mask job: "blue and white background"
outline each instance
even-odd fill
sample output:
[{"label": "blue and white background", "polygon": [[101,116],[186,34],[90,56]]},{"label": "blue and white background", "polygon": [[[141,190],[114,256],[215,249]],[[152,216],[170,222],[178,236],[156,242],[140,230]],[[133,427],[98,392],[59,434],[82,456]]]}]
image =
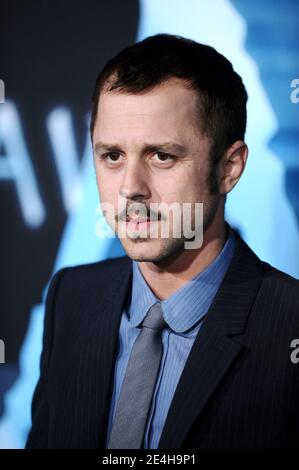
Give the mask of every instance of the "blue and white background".
[{"label": "blue and white background", "polygon": [[2,1],[0,53],[0,78],[5,82],[5,102],[0,104],[0,178],[1,230],[0,247],[1,293],[0,338],[5,342],[5,363],[0,364],[0,448],[23,448],[30,425],[30,408],[32,396],[39,374],[45,295],[50,277],[61,267],[96,261],[124,254],[117,238],[98,238],[95,233],[98,199],[88,129],[90,98],[95,78],[107,59],[129,44],[160,32],[178,34],[213,46],[233,63],[234,68],[242,77],[249,94],[247,140],[250,153],[246,170],[236,188],[228,195],[226,218],[241,234],[254,251],[264,260],[299,279],[299,4],[297,0],[212,0],[122,0],[71,2],[25,0]]}]

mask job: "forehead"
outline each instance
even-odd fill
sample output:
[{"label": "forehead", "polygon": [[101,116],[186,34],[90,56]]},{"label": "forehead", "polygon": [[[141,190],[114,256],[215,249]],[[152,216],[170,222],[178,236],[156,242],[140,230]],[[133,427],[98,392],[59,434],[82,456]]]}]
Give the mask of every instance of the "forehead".
[{"label": "forehead", "polygon": [[97,117],[95,124],[94,133],[94,138],[115,138],[116,134],[120,137],[130,136],[134,133],[138,134],[140,138],[163,137],[177,137],[199,132],[198,96],[196,91],[188,87],[183,83],[176,79],[171,79],[148,91],[136,94],[117,91],[107,92],[106,91],[101,93],[98,104]]}]

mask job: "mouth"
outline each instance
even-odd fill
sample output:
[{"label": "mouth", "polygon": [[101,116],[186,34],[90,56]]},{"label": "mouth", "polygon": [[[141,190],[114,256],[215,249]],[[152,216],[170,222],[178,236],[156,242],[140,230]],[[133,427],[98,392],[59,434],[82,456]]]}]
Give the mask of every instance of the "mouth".
[{"label": "mouth", "polygon": [[143,230],[148,227],[151,223],[155,222],[157,219],[146,218],[134,217],[135,218],[130,217],[126,217],[125,221],[128,228],[139,231]]},{"label": "mouth", "polygon": [[135,216],[133,217],[128,215],[120,219],[124,222],[125,222],[127,227],[134,231],[141,231],[145,229],[150,226],[150,224],[160,221],[161,217],[159,213],[156,217],[156,215],[151,216],[151,218],[149,214],[148,217],[144,218],[145,217]]}]

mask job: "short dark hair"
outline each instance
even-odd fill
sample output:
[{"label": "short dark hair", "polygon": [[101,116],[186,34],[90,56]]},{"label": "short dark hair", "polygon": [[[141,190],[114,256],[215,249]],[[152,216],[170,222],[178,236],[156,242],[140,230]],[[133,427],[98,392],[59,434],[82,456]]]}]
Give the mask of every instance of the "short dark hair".
[{"label": "short dark hair", "polygon": [[187,85],[198,92],[199,102],[199,121],[203,132],[210,137],[212,142],[211,151],[212,164],[216,166],[226,149],[237,140],[244,140],[246,125],[246,111],[247,93],[241,78],[233,69],[232,64],[212,47],[175,35],[159,34],[147,38],[140,42],[126,48],[108,62],[98,76],[93,94],[90,131],[92,136],[97,115],[97,108],[100,94],[105,86],[109,92],[115,90],[137,94],[151,89],[169,79],[174,77],[185,81]]}]

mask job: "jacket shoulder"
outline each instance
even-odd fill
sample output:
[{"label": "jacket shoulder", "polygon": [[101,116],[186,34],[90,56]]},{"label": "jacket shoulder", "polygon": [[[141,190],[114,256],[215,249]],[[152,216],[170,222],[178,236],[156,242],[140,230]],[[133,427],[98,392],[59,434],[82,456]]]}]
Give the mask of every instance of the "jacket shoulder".
[{"label": "jacket shoulder", "polygon": [[264,280],[273,284],[281,287],[288,290],[293,291],[299,296],[299,280],[296,278],[274,267],[268,263],[262,261],[264,272]]},{"label": "jacket shoulder", "polygon": [[83,275],[101,272],[107,272],[117,270],[127,266],[131,263],[131,259],[126,255],[118,257],[106,259],[98,262],[82,264],[69,267],[68,268],[73,275]]},{"label": "jacket shoulder", "polygon": [[299,322],[299,280],[288,274],[274,267],[267,263],[263,262],[264,275],[261,290],[267,298],[271,305],[276,305],[276,308],[286,316],[289,315],[293,315]]},{"label": "jacket shoulder", "polygon": [[111,286],[113,283],[116,277],[122,276],[122,273],[130,271],[132,260],[126,255],[96,262],[66,267],[58,270],[52,278],[52,285],[56,279],[59,280],[60,292],[71,291],[74,295],[82,293],[82,289],[87,290],[96,288],[97,289],[101,288],[105,289],[105,286]]}]

